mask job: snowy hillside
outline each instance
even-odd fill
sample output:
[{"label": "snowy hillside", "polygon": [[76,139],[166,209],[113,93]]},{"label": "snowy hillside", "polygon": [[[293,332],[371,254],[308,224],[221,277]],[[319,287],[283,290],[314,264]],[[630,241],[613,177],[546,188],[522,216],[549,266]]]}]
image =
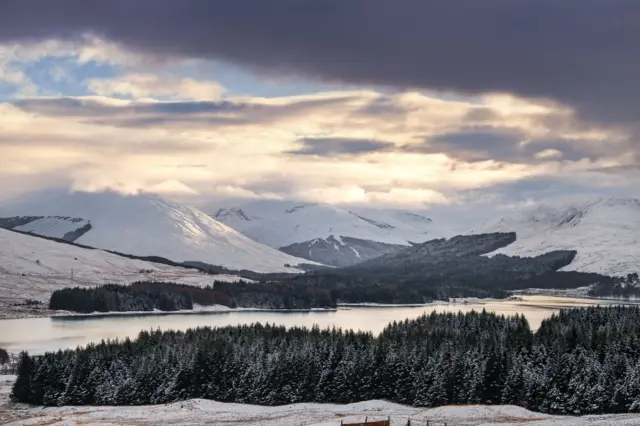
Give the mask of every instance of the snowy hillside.
[{"label": "snowy hillside", "polygon": [[54,197],[29,197],[0,209],[0,217],[46,216],[45,218],[21,225],[18,229],[63,238],[70,229],[69,225],[75,226],[81,222],[71,223],[51,216],[60,216],[84,219],[91,227],[76,238],[75,243],[141,256],[161,256],[174,261],[198,261],[234,269],[247,269],[259,272],[298,272],[284,264],[295,265],[308,261],[293,257],[252,240],[231,228],[192,208],[151,195],[123,195],[113,192],[92,193],[76,192],[58,194]]},{"label": "snowy hillside", "polygon": [[518,239],[513,243],[493,253],[503,253],[508,255],[533,256],[556,250],[576,250],[578,254],[573,262],[561,270],[574,271],[593,272],[616,276],[640,271],[640,200],[627,198],[585,198],[552,202],[522,208],[500,219],[476,228],[469,233],[484,232],[500,232],[515,231]]},{"label": "snowy hillside", "polygon": [[[29,298],[46,301],[54,290],[71,286],[91,286],[109,283],[118,283],[123,284],[141,280],[170,281],[193,285],[209,285],[217,276],[206,275],[196,270],[176,267],[126,258],[100,250],[85,249],[70,244],[60,243],[3,229],[0,229],[0,312],[9,304]],[[231,280],[225,274],[224,280]]]},{"label": "snowy hillside", "polygon": [[8,218],[0,218],[0,227],[51,237],[59,238],[72,242],[76,240],[83,234],[91,229],[89,221],[79,218],[56,216],[48,216],[44,217],[32,216],[19,216]]},{"label": "snowy hillside", "polygon": [[414,213],[396,210],[344,209],[328,205],[271,200],[259,200],[237,207],[216,210],[213,217],[255,240],[294,255],[337,266],[344,266],[394,251],[414,243],[422,242],[436,237],[432,221],[427,217]]}]

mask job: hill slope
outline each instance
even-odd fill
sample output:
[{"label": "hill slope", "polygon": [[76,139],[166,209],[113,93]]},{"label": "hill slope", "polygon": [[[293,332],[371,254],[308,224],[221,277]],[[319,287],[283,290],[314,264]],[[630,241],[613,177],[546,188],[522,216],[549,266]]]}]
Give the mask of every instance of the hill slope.
[{"label": "hill slope", "polygon": [[[6,207],[0,216],[18,221],[26,216],[34,218],[31,222],[21,223],[17,229],[54,237],[67,239],[83,245],[136,255],[145,256],[153,255],[165,257],[174,261],[198,261],[238,270],[246,269],[258,272],[298,272],[284,264],[295,265],[306,262],[254,241],[197,210],[153,195],[123,195],[112,192],[92,193],[76,192],[60,194],[52,197],[31,197]],[[76,231],[80,229],[85,231],[68,236],[72,228]]]},{"label": "hill slope", "polygon": [[0,311],[3,311],[6,305],[28,298],[46,300],[54,290],[70,286],[92,286],[107,283],[126,283],[143,280],[169,281],[199,285],[210,284],[216,277],[203,274],[196,270],[170,266],[127,258],[96,249],[86,249],[19,233],[0,228]]},{"label": "hill slope", "polygon": [[216,219],[241,232],[250,238],[293,255],[335,266],[347,266],[385,254],[394,252],[413,243],[418,243],[434,238],[434,228],[431,220],[424,216],[409,212],[394,210],[350,210],[322,204],[314,204],[272,200],[259,200],[237,207],[217,210],[212,216]]},{"label": "hill slope", "polygon": [[327,289],[339,303],[381,303],[404,304],[426,303],[435,300],[446,300],[452,297],[506,297],[509,290],[520,290],[530,288],[552,288],[565,289],[582,287],[595,284],[611,284],[611,278],[592,273],[572,272],[556,272],[561,268],[570,264],[577,253],[571,250],[555,250],[533,257],[497,255],[489,257],[485,255],[512,244],[516,239],[516,233],[492,233],[453,237],[449,239],[437,239],[405,248],[399,251],[347,267],[314,271],[288,279],[299,288]]},{"label": "hill slope", "polygon": [[470,232],[516,232],[517,238],[515,242],[492,253],[525,256],[534,256],[556,250],[576,250],[577,254],[573,262],[561,269],[565,271],[593,272],[608,275],[617,276],[640,271],[640,200],[628,198],[589,198],[547,203],[520,209],[507,216],[485,224]]}]

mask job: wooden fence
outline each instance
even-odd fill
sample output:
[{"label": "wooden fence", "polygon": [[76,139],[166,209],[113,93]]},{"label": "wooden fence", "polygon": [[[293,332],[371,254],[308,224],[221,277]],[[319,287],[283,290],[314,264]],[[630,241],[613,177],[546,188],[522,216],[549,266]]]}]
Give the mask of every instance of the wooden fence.
[{"label": "wooden fence", "polygon": [[390,419],[384,420],[369,421],[365,417],[365,422],[345,423],[341,420],[341,426],[390,426]]},{"label": "wooden fence", "polygon": [[[375,420],[369,421],[366,417],[364,422],[358,422],[344,423],[342,420],[340,424],[342,426],[390,426],[390,417],[386,420]],[[407,419],[406,426],[454,426],[453,424],[444,422],[438,422],[427,420],[419,420]]]},{"label": "wooden fence", "polygon": [[408,419],[406,425],[409,426],[456,426],[451,423],[443,422],[437,422],[429,420],[418,420]]}]

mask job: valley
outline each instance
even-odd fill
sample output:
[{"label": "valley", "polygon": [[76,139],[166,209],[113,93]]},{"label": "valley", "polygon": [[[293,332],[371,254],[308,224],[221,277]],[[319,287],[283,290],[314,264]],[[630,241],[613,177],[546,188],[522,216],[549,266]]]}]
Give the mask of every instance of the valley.
[{"label": "valley", "polygon": [[[505,298],[511,291],[583,289],[582,294],[600,297],[634,297],[640,293],[637,275],[632,274],[635,263],[632,232],[640,214],[640,203],[630,199],[595,199],[529,208],[475,228],[493,232],[475,232],[446,238],[428,239],[438,233],[436,224],[425,216],[403,211],[354,211],[313,204],[290,204],[275,201],[255,202],[241,208],[220,209],[213,215],[247,233],[247,237],[190,207],[145,194],[129,195],[108,192],[51,194],[41,200],[36,193],[1,208],[0,212],[16,214],[0,220],[0,230],[3,285],[3,317],[56,314],[45,309],[52,292],[66,287],[145,282],[168,282],[206,287],[217,281],[241,281],[262,283],[258,288],[239,283],[231,292],[250,291],[261,287],[263,292],[325,294],[320,302],[295,303],[295,309],[332,308],[341,303],[422,304],[462,297]],[[335,266],[318,264],[303,256],[309,246],[302,240],[313,237],[314,254],[322,253]],[[620,228],[625,230],[621,248],[632,257],[616,256],[605,238],[619,239]],[[281,304],[269,304],[244,297],[248,307],[285,306]],[[278,250],[248,239],[248,235],[255,235],[273,247],[293,243]],[[283,252],[296,247],[301,257],[291,258]],[[44,306],[24,304],[27,299],[42,302]],[[629,272],[619,277],[608,272]],[[357,261],[343,253],[360,256]],[[536,241],[545,238],[545,244]]]},{"label": "valley", "polygon": [[0,0],[0,424],[15,426],[143,426],[169,425],[272,426],[525,426],[640,425],[640,0],[515,0],[353,1],[333,0],[46,0]]},{"label": "valley", "polygon": [[[90,351],[107,345],[136,344],[197,335],[221,345],[222,336],[250,333],[241,339],[272,341],[278,334],[315,336],[328,330],[350,339],[386,342],[388,330],[422,321],[454,320],[448,327],[459,328],[458,320],[475,321],[476,315],[499,324],[506,319],[523,334],[516,341],[532,339],[539,345],[556,344],[542,339],[550,325],[589,309],[602,309],[603,315],[635,315],[634,298],[640,294],[640,285],[629,257],[600,255],[607,245],[581,245],[588,226],[610,209],[635,215],[636,204],[629,201],[598,200],[579,207],[549,207],[554,213],[524,212],[463,234],[437,238],[436,223],[422,216],[407,212],[363,212],[343,211],[315,205],[297,205],[283,210],[279,202],[266,217],[246,210],[218,210],[214,216],[238,227],[237,231],[187,206],[149,195],[122,195],[109,193],[64,195],[55,202],[35,202],[13,205],[15,215],[0,220],[0,284],[5,291],[0,302],[0,346],[13,354],[26,350],[35,357],[20,362],[22,366],[48,359],[45,369],[63,368],[52,357],[77,347]],[[133,393],[107,377],[133,377],[138,388],[147,382],[124,367],[105,364],[107,374],[85,390],[73,393],[69,376],[50,390],[60,396],[41,398],[26,388],[19,401],[50,405],[104,404],[113,402],[143,404],[180,401],[200,407],[199,398],[219,400],[217,404],[242,402],[272,405],[319,402],[338,403],[385,399],[395,403],[431,407],[447,403],[513,403],[541,413],[537,416],[616,412],[619,405],[601,402],[597,409],[572,400],[565,410],[549,399],[528,399],[521,395],[508,395],[507,380],[520,380],[534,393],[537,382],[513,376],[511,364],[522,361],[534,372],[535,358],[504,354],[483,353],[483,364],[473,368],[465,357],[460,375],[468,383],[477,371],[484,381],[475,397],[456,387],[418,393],[402,383],[435,383],[428,373],[403,364],[410,356],[398,355],[403,361],[389,361],[398,350],[392,345],[374,361],[360,352],[322,361],[306,373],[314,383],[329,380],[327,390],[306,388],[302,380],[289,393],[255,392],[225,373],[219,379],[237,381],[228,385],[247,396],[233,395],[181,383],[158,383],[175,390],[165,394]],[[337,381],[340,374],[362,376],[383,369],[390,378],[369,377],[380,389],[347,394]],[[257,420],[244,417],[245,405],[233,415],[226,406],[204,408],[249,424]],[[340,373],[349,356],[380,366]],[[593,235],[601,241],[618,227],[619,219]],[[502,371],[497,382],[488,388],[489,363]],[[322,379],[317,370],[336,361],[329,379]],[[300,418],[295,407],[273,421]],[[19,412],[9,403],[12,418],[30,418],[30,411]],[[270,361],[262,367],[279,378],[280,367]],[[91,409],[100,420],[115,416],[109,410]],[[201,351],[199,342],[181,358],[192,359]],[[48,408],[53,415],[65,417],[75,412]],[[635,404],[632,388],[628,390],[623,404]],[[167,366],[161,376],[173,377],[178,372]],[[99,392],[94,400],[78,397],[86,392]],[[265,387],[259,375],[253,378],[256,390]],[[408,413],[400,405],[389,410],[390,414]],[[216,363],[227,360],[225,349],[220,349]],[[302,350],[302,342],[291,345],[291,354]],[[153,351],[152,359],[162,363],[165,356]],[[250,240],[250,232],[261,234],[262,241]],[[22,372],[15,388],[20,390],[26,373]],[[562,383],[560,391],[569,393],[570,382]],[[187,363],[179,363],[186,372],[195,367]],[[27,380],[34,386],[40,376],[36,374]],[[172,342],[162,353],[176,351]],[[468,425],[479,421],[471,412]],[[326,409],[313,418],[326,419]],[[631,368],[619,380],[635,374]],[[415,417],[427,411],[408,411]],[[544,358],[551,369],[554,358]],[[234,222],[252,222],[248,228]],[[200,412],[191,420],[197,425]],[[172,419],[171,408],[164,415]],[[138,417],[134,409],[127,416]],[[588,298],[570,297],[580,293]]]}]

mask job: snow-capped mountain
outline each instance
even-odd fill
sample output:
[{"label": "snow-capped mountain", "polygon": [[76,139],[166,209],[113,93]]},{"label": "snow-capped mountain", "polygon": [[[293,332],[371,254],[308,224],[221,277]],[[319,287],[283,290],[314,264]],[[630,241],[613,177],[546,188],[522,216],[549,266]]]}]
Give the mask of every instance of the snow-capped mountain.
[{"label": "snow-capped mountain", "polygon": [[114,192],[89,193],[85,192],[66,192],[52,196],[29,196],[0,209],[0,216],[5,218],[3,227],[7,227],[7,221],[19,222],[15,229],[74,241],[79,244],[141,256],[161,256],[177,262],[188,261],[197,261],[233,269],[246,269],[258,272],[298,272],[291,266],[310,262],[289,255],[252,240],[196,209],[149,194],[125,195]]},{"label": "snow-capped mountain", "polygon": [[[109,283],[127,283],[146,280],[178,282],[193,285],[207,285],[219,277],[204,274],[197,270],[171,266],[123,257],[97,249],[88,249],[69,244],[61,243],[0,228],[0,305],[9,304],[21,299],[31,298],[46,301],[53,290],[71,286],[91,286]],[[225,276],[221,279],[230,280],[230,276]]]},{"label": "snow-capped mountain", "polygon": [[216,219],[243,233],[250,238],[296,256],[335,266],[346,266],[392,252],[415,243],[419,243],[436,237],[432,221],[423,215],[399,210],[345,209],[323,204],[300,203],[275,200],[258,200],[236,207],[217,210],[212,216]]},{"label": "snow-capped mountain", "polygon": [[581,198],[548,202],[521,208],[502,218],[485,224],[470,232],[516,232],[517,241],[493,253],[501,253],[509,255],[533,256],[554,250],[577,250],[577,255],[573,262],[561,270],[571,271],[592,272],[616,276],[640,271],[640,200],[629,198]]}]

